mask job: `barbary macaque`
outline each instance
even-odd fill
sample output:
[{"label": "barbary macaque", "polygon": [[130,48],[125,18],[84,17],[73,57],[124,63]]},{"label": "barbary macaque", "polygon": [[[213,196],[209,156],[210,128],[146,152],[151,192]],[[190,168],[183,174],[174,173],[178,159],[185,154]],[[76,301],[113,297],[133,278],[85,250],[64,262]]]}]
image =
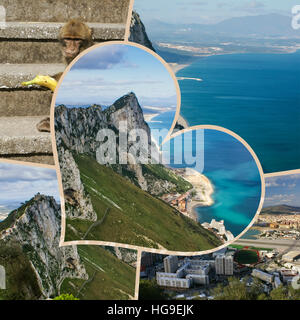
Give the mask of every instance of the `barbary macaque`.
[{"label": "barbary macaque", "polygon": [[[92,29],[89,28],[85,23],[78,19],[72,19],[61,28],[58,39],[60,43],[64,63],[67,65],[71,63],[73,59],[83,51],[93,45],[92,33]],[[58,81],[62,73],[58,73],[58,74],[53,77]]]},{"label": "barbary macaque", "polygon": [[[80,19],[71,19],[61,28],[58,39],[60,44],[64,63],[67,65],[71,63],[73,59],[83,51],[93,45],[92,33],[92,29],[88,27],[86,23],[82,22]],[[41,132],[50,132],[50,119],[51,118],[47,117],[37,124],[37,129]],[[59,73],[51,77],[58,81],[63,73]]]}]

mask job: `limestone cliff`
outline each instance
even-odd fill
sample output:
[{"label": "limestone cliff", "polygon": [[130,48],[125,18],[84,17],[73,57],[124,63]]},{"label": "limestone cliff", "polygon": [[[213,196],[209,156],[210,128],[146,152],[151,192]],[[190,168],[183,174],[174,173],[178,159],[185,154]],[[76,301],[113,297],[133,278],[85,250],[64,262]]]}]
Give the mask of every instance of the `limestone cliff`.
[{"label": "limestone cliff", "polygon": [[[80,176],[79,170],[73,156],[75,154],[86,154],[96,160],[96,152],[101,143],[97,139],[97,135],[100,129],[109,129],[114,131],[117,137],[117,162],[119,158],[119,129],[121,121],[126,121],[128,133],[135,129],[142,129],[147,135],[147,144],[141,147],[146,157],[150,157],[150,150],[154,149],[151,139],[150,129],[144,118],[142,109],[135,94],[130,92],[119,99],[103,111],[101,106],[94,105],[87,108],[68,108],[62,105],[55,108],[55,130],[58,153],[66,204],[66,213],[69,218],[76,218],[95,221],[97,217],[93,209],[89,195],[85,191]],[[176,184],[165,178],[153,175],[153,171],[145,170],[145,165],[141,164],[137,164],[133,161],[132,150],[133,143],[128,141],[126,152],[128,152],[127,164],[116,163],[111,166],[116,172],[126,177],[143,190],[147,191],[153,195],[159,195],[170,191],[176,189]],[[168,169],[161,168],[166,173]]]},{"label": "limestone cliff", "polygon": [[154,49],[152,44],[148,37],[146,32],[145,27],[138,14],[134,11],[133,10],[132,17],[130,28],[130,32],[129,41],[131,41],[142,45],[154,51],[155,53],[155,49]]},{"label": "limestone cliff", "polygon": [[93,221],[97,221],[97,216],[93,209],[90,197],[85,191],[80,177],[80,173],[71,151],[70,151],[62,146],[59,149],[59,153],[60,165],[62,176],[66,206],[66,211],[67,215],[71,218],[75,218]]},{"label": "limestone cliff", "polygon": [[13,242],[19,243],[29,260],[38,282],[43,297],[46,298],[59,294],[59,289],[62,282],[65,278],[74,278],[87,279],[88,275],[77,251],[77,246],[59,247],[59,242],[61,231],[61,222],[60,207],[53,197],[46,196],[38,194],[25,205],[10,227],[5,232],[1,240],[7,243]]},{"label": "limestone cliff", "polygon": [[[138,13],[134,11],[133,10],[130,28],[130,32],[129,41],[136,42],[134,43],[140,44],[150,49],[155,52],[155,50],[147,34],[146,29]],[[180,115],[178,120],[175,125],[173,134],[174,133],[180,130],[182,130],[189,127],[188,126],[187,121],[184,119],[182,115]]]}]

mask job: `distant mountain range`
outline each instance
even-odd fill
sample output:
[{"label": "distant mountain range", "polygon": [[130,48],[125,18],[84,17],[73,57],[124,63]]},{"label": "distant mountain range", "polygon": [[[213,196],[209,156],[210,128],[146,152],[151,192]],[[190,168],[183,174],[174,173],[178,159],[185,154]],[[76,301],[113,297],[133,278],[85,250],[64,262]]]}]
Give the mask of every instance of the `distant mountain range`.
[{"label": "distant mountain range", "polygon": [[262,216],[264,214],[272,214],[276,215],[283,214],[292,214],[290,215],[296,214],[300,214],[300,207],[296,207],[285,205],[278,205],[276,206],[272,206],[264,208],[263,209],[261,212]]},{"label": "distant mountain range", "polygon": [[172,24],[163,22],[159,20],[152,20],[145,23],[147,32],[152,41],[161,41],[172,38],[182,42],[183,41],[199,40],[200,35],[202,40],[209,39],[212,35],[217,36],[222,36],[226,38],[245,37],[261,38],[270,37],[287,37],[291,38],[300,37],[300,31],[292,29],[291,25],[292,17],[278,14],[268,14],[265,15],[237,17],[225,20],[219,23],[207,25],[205,24]]}]

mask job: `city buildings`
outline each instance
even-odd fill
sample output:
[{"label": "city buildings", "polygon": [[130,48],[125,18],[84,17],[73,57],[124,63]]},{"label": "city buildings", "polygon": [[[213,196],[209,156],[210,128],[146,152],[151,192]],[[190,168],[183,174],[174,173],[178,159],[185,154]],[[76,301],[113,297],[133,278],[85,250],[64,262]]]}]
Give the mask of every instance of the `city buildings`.
[{"label": "city buildings", "polygon": [[178,257],[176,256],[168,256],[163,260],[164,264],[164,269],[166,273],[173,273],[177,270],[178,266]]},{"label": "city buildings", "polygon": [[272,274],[267,273],[262,271],[258,269],[253,269],[251,276],[252,274],[252,276],[257,278],[263,281],[268,283],[272,283],[274,279],[274,275]]},{"label": "city buildings", "polygon": [[205,222],[201,224],[204,228],[209,229],[216,230],[219,236],[220,235],[221,237],[225,237],[226,241],[230,241],[234,240],[234,236],[230,231],[226,230],[224,223],[224,220],[218,221],[217,221],[214,219],[212,219],[210,223]]},{"label": "city buildings", "polygon": [[219,275],[233,275],[233,261],[234,263],[233,255],[231,254],[220,254],[216,256],[215,261],[215,266],[216,274]]},{"label": "city buildings", "polygon": [[156,272],[156,280],[158,285],[162,286],[178,288],[189,288],[194,285],[209,285],[209,274],[210,270],[215,270],[216,274],[229,275],[233,275],[233,256],[230,254],[220,254],[216,256],[215,260],[208,260],[185,258],[179,267],[178,256],[167,256],[164,260],[164,272]]},{"label": "city buildings", "polygon": [[291,251],[287,253],[282,256],[282,259],[287,262],[293,262],[299,260],[300,260],[300,251]]}]

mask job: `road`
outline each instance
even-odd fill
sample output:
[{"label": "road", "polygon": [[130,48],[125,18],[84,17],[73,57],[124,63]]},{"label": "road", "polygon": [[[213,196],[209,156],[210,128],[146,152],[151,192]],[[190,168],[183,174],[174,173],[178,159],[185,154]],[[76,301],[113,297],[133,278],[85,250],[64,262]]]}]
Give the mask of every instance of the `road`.
[{"label": "road", "polygon": [[234,244],[246,246],[251,246],[263,248],[269,248],[276,249],[279,251],[283,251],[300,250],[300,240],[293,240],[279,239],[275,240],[263,239],[248,239],[239,239],[238,241],[234,242]]}]

